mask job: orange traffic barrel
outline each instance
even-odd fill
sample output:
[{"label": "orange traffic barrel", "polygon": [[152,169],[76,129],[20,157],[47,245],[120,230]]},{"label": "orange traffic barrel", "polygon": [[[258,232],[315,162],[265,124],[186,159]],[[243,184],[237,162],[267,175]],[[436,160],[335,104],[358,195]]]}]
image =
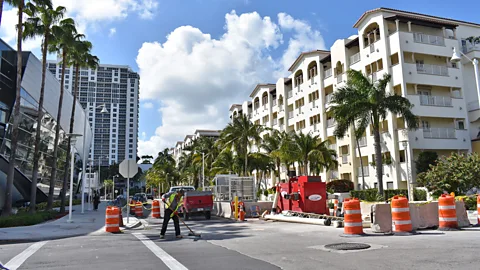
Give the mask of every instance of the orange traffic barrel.
[{"label": "orange traffic barrel", "polygon": [[439,216],[439,230],[457,229],[458,225],[456,213],[456,206],[455,199],[453,196],[446,194],[442,194],[440,198],[439,196],[438,202]]},{"label": "orange traffic barrel", "polygon": [[152,204],[152,217],[155,218],[161,218],[160,209],[160,202],[156,200],[154,200]]},{"label": "orange traffic barrel", "polygon": [[338,199],[334,199],[334,211],[333,216],[337,217],[335,216],[337,216],[338,206]]},{"label": "orange traffic barrel", "polygon": [[361,210],[360,205],[360,201],[355,198],[350,199],[345,199],[343,204],[344,210],[344,235],[364,235],[363,228]]},{"label": "orange traffic barrel", "polygon": [[135,216],[140,217],[144,216],[143,215],[143,210],[142,208],[143,206],[141,202],[137,202],[135,206]]},{"label": "orange traffic barrel", "polygon": [[480,226],[480,195],[477,195],[477,225]]},{"label": "orange traffic barrel", "polygon": [[407,198],[403,196],[394,196],[391,202],[392,220],[393,232],[398,233],[408,233],[412,232],[412,224],[411,220],[410,213],[409,203]]},{"label": "orange traffic barrel", "polygon": [[106,210],[106,214],[105,223],[106,232],[112,232],[110,233],[118,232],[120,231],[119,224],[119,209],[116,207],[108,206]]}]

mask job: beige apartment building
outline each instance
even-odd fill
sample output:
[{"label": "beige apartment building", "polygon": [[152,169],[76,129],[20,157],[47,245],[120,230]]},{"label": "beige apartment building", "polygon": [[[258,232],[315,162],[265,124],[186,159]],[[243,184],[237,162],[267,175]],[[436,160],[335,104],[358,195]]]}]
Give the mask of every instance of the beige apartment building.
[{"label": "beige apartment building", "polygon": [[[422,151],[434,151],[441,155],[446,155],[452,152],[472,152],[472,143],[479,135],[480,121],[479,94],[477,90],[473,63],[468,59],[480,58],[480,44],[471,44],[465,39],[471,36],[480,36],[480,24],[385,8],[379,8],[364,13],[354,24],[358,34],[345,39],[337,40],[328,51],[319,50],[302,53],[289,68],[290,76],[280,79],[274,84],[258,84],[246,102],[230,106],[230,119],[241,113],[248,115],[254,123],[281,130],[316,134],[330,142],[330,147],[337,152],[339,165],[337,170],[326,172],[321,176],[328,181],[334,179],[351,179],[357,189],[362,189],[360,158],[364,163],[365,186],[369,188],[376,187],[375,167],[371,164],[374,160],[373,134],[370,129],[359,141],[361,157],[358,153],[354,136],[350,133],[342,139],[336,138],[333,133],[336,125],[335,119],[328,113],[329,101],[333,92],[346,84],[346,70],[353,69],[361,71],[375,80],[387,73],[393,77],[386,91],[407,97],[414,106],[413,111],[420,119],[420,128],[412,131],[405,130],[404,118],[390,114],[382,124],[381,136],[382,152],[385,158],[383,182],[385,188],[407,188],[407,181],[415,183],[415,160]],[[464,54],[460,63],[450,62],[454,49]],[[285,180],[286,168],[283,172]]]}]

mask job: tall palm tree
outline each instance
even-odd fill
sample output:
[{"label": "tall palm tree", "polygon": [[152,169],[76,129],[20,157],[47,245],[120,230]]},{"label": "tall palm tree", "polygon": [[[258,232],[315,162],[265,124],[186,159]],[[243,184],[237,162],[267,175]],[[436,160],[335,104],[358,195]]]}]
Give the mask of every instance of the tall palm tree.
[{"label": "tall palm tree", "polygon": [[[70,18],[61,21],[59,25],[52,27],[52,31],[54,38],[49,45],[49,51],[53,53],[61,53],[62,57],[62,69],[60,87],[60,92],[57,116],[57,123],[54,144],[54,149],[53,158],[54,162],[52,166],[51,183],[54,182],[57,176],[57,163],[56,163],[58,152],[58,143],[60,135],[60,125],[64,91],[65,73],[65,69],[68,63],[68,56],[74,43],[83,37],[83,35],[77,33],[74,20]],[[66,181],[63,181],[61,199],[61,206],[60,211],[65,212],[65,198],[67,185]],[[49,195],[47,206],[47,210],[51,208],[53,204],[53,197],[54,185],[50,184]],[[68,140],[67,149],[67,165],[68,163],[68,158],[70,150],[70,140]]]},{"label": "tall palm tree", "polygon": [[227,174],[237,173],[238,171],[238,159],[233,153],[231,149],[227,148],[224,148],[220,153],[212,164],[212,173]]},{"label": "tall palm tree", "polygon": [[[51,3],[34,5],[32,2],[27,2],[25,12],[29,17],[25,24],[24,35],[24,39],[33,38],[41,36],[43,38],[42,43],[42,76],[39,101],[37,115],[37,126],[35,138],[35,143],[33,163],[33,169],[31,191],[36,190],[40,155],[41,128],[43,116],[43,108],[45,88],[47,57],[48,44],[52,38],[52,27],[58,23],[63,17],[66,10],[64,7],[60,6],[55,9],[52,8]],[[36,198],[36,192],[31,192],[30,202],[35,206]],[[30,207],[30,212],[35,213],[35,207]]]},{"label": "tall palm tree", "polygon": [[263,130],[262,126],[252,123],[247,116],[243,114],[233,119],[233,122],[228,124],[221,133],[220,140],[222,144],[226,147],[234,149],[236,153],[244,158],[244,175],[247,175],[248,169],[248,156],[249,150],[254,144],[259,145],[261,140],[260,134]]},{"label": "tall palm tree", "polygon": [[[24,0],[6,0],[6,2],[18,8],[17,38],[17,66],[16,89],[16,94],[13,118],[13,124],[11,134],[11,141],[9,161],[9,165],[7,173],[7,180],[5,194],[5,201],[2,213],[2,216],[7,216],[11,214],[12,206],[12,196],[13,184],[15,169],[15,161],[18,142],[18,131],[20,119],[20,105],[22,73],[23,62],[22,55],[23,20]],[[3,2],[2,7],[3,9]]]},{"label": "tall palm tree", "polygon": [[295,147],[295,151],[294,155],[298,158],[299,163],[303,166],[303,174],[308,176],[309,161],[315,157],[315,160],[319,160],[326,161],[326,163],[331,163],[332,157],[334,153],[333,150],[329,149],[327,140],[321,141],[320,137],[317,135],[312,136],[310,133],[306,134],[299,132],[301,133],[294,133],[292,136],[292,141]]},{"label": "tall palm tree", "polygon": [[[403,117],[409,129],[416,129],[418,126],[418,120],[411,110],[413,106],[407,98],[391,93],[387,93],[386,88],[391,78],[390,74],[385,74],[381,79],[376,82],[369,78],[364,76],[360,71],[353,70],[349,70],[348,73],[347,87],[342,88],[333,93],[331,102],[336,105],[332,106],[333,114],[344,119],[355,119],[355,128],[358,130],[364,130],[371,124],[374,137],[375,157],[377,166],[376,173],[379,190],[378,188],[379,195],[383,195],[384,191],[383,184],[383,177],[382,156],[380,140],[380,125],[387,117],[388,113],[399,115]],[[348,129],[349,125],[347,124],[343,129]]]},{"label": "tall palm tree", "polygon": [[267,134],[263,139],[260,148],[265,151],[268,156],[274,161],[276,168],[272,169],[274,170],[275,178],[272,185],[275,185],[277,181],[277,178],[280,179],[281,156],[282,155],[281,151],[281,147],[284,140],[285,135],[289,135],[287,133],[283,133],[277,130],[273,129],[271,134]]}]

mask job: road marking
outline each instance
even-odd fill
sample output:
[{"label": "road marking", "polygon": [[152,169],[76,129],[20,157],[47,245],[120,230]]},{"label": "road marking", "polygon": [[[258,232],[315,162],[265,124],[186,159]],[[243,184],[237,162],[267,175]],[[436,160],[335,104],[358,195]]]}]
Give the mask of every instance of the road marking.
[{"label": "road marking", "polygon": [[167,267],[172,270],[189,270],[174,258],[167,253],[148,238],[142,234],[140,233],[133,233],[134,236],[138,239],[149,249],[160,259],[164,262]]},{"label": "road marking", "polygon": [[49,241],[44,241],[40,242],[37,242],[30,246],[21,253],[16,256],[9,261],[5,264],[5,267],[10,270],[15,270],[17,269],[31,256],[48,242]]}]

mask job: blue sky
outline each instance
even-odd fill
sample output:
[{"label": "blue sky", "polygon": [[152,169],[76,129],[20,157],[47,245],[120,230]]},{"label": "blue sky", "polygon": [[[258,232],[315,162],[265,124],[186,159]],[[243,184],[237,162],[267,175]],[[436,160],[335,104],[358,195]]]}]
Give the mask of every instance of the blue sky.
[{"label": "blue sky", "polygon": [[[198,128],[222,129],[227,120],[229,104],[244,102],[256,83],[273,82],[281,75],[285,75],[285,67],[303,50],[328,49],[335,40],[356,34],[353,24],[365,11],[379,7],[387,7],[480,23],[478,16],[480,1],[462,1],[460,5],[450,1],[436,1],[433,5],[423,1],[406,0],[402,1],[348,0],[338,1],[288,0],[53,0],[55,4],[66,5],[70,15],[79,21],[79,28],[87,34],[87,38],[94,44],[94,54],[98,55],[103,64],[125,64],[141,74],[140,147],[140,154],[155,154],[165,147],[173,147],[175,142]],[[14,23],[15,13],[7,11],[3,18],[0,36],[14,45],[14,30],[10,29]],[[38,53],[39,40],[29,42],[26,47]]]}]

